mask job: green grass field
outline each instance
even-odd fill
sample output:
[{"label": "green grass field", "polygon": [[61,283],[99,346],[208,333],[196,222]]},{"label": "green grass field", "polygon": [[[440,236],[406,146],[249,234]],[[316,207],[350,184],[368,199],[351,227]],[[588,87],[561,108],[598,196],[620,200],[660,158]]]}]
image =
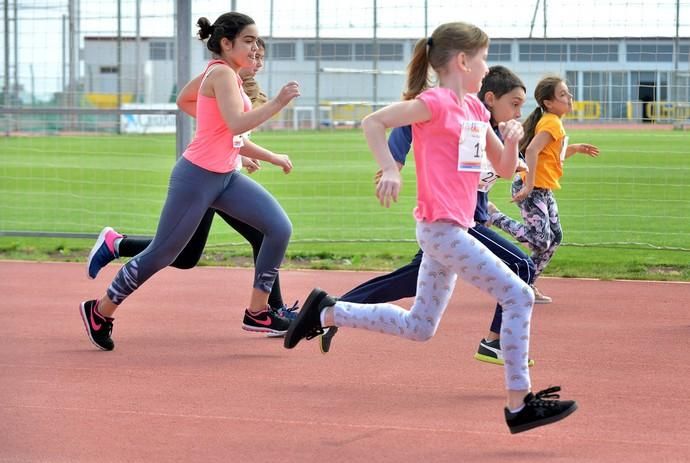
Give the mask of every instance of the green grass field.
[{"label": "green grass field", "polygon": [[[643,131],[569,130],[571,143],[586,142],[598,145],[603,153],[597,160],[578,155],[567,161],[561,191],[556,192],[564,230],[564,244],[545,273],[551,275],[690,280],[690,133],[679,131]],[[133,235],[151,235],[155,230],[174,157],[174,136],[111,136],[0,138],[0,232],[17,231],[96,234],[106,224]],[[277,196],[293,222],[294,231],[287,266],[389,269],[406,262],[416,251],[412,214],[415,192],[413,157],[404,171],[403,197],[387,211],[378,204],[373,192],[373,175],[377,168],[360,131],[257,132],[252,139],[275,151],[289,154],[296,168],[289,176],[268,165],[253,176]],[[28,259],[84,259],[91,245],[92,239],[0,237],[0,257]],[[216,220],[209,242],[206,263],[245,262],[250,250],[222,220]],[[509,202],[509,181],[500,181],[490,195],[499,208],[518,217],[518,209]]]}]

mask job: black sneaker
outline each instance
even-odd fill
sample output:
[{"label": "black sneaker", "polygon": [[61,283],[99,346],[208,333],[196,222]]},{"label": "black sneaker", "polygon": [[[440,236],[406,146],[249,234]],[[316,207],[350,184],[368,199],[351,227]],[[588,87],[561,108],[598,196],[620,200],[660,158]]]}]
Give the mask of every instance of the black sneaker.
[{"label": "black sneaker", "polygon": [[81,303],[80,308],[80,313],[86,329],[87,334],[92,343],[101,350],[110,351],[114,349],[114,343],[111,337],[114,318],[105,317],[98,312],[97,307],[97,300],[89,300]]},{"label": "black sneaker", "polygon": [[338,327],[332,326],[325,329],[324,334],[319,337],[320,350],[324,354],[328,353],[331,345],[332,339],[338,331]]},{"label": "black sneaker", "polygon": [[553,423],[563,419],[574,412],[577,408],[576,402],[568,400],[566,401],[557,400],[560,396],[555,393],[560,391],[560,387],[556,386],[541,391],[535,394],[529,393],[525,396],[524,401],[525,405],[523,409],[516,413],[512,413],[506,407],[504,411],[507,424],[512,434],[523,432],[538,427]]},{"label": "black sneaker", "polygon": [[289,320],[279,316],[277,312],[267,307],[265,310],[257,314],[253,314],[246,310],[245,311],[242,327],[245,330],[253,332],[267,333],[275,335],[284,335],[287,331],[290,324]]},{"label": "black sneaker", "polygon": [[288,349],[292,349],[298,344],[301,339],[305,338],[309,340],[324,333],[324,329],[321,324],[320,315],[323,309],[327,307],[335,304],[336,300],[321,289],[315,288],[309,295],[306,300],[296,319],[291,323],[284,340],[284,347]]},{"label": "black sneaker", "polygon": [[[496,340],[489,341],[485,339],[482,339],[479,344],[478,349],[474,356],[475,359],[484,362],[500,365],[504,365],[504,361],[500,344],[500,340],[496,339]],[[531,367],[534,365],[534,361],[530,358],[528,361],[528,366]]]}]

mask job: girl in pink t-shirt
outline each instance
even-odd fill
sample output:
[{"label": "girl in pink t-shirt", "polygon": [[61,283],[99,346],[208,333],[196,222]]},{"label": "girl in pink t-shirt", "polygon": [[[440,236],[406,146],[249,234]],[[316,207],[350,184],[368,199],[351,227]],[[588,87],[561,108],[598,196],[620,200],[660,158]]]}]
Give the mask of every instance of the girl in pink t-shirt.
[{"label": "girl in pink t-shirt", "polygon": [[[386,142],[386,129],[412,124],[418,191],[415,211],[417,239],[424,253],[418,277],[416,297],[410,311],[391,303],[359,304],[339,301],[317,288],[307,298],[298,317],[290,326],[283,345],[291,349],[303,338],[312,339],[329,326],[359,328],[395,335],[417,341],[426,341],[434,335],[451,296],[458,276],[492,296],[504,307],[501,341],[505,362],[505,380],[507,388],[506,421],[511,433],[520,432],[560,420],[576,410],[576,402],[555,400],[558,388],[551,388],[532,395],[528,364],[530,323],[534,296],[532,289],[466,230],[472,226],[480,173],[487,157],[500,177],[509,177],[514,173],[518,160],[518,143],[523,134],[521,124],[515,120],[499,124],[504,146],[489,125],[490,114],[475,96],[488,70],[486,62],[489,40],[485,33],[477,27],[463,23],[448,23],[438,27],[429,38],[418,41],[409,67],[405,101],[391,105],[367,116],[362,123],[367,142],[382,170],[376,193],[382,205],[389,208],[391,200],[397,201],[401,183],[400,173]],[[438,88],[428,88],[429,65],[438,75]]]}]

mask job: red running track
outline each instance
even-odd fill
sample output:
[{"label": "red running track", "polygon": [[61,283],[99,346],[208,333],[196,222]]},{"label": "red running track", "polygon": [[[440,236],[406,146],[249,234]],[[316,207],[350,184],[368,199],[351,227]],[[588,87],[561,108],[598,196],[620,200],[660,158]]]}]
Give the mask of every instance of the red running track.
[{"label": "red running track", "polygon": [[[251,270],[207,267],[184,271],[167,268],[147,283],[119,311],[114,333],[117,348],[112,352],[99,352],[88,342],[78,311],[79,301],[102,293],[118,266],[107,267],[97,281],[86,280],[83,264],[0,262],[0,462],[246,462],[250,461],[311,462],[615,462],[690,462],[690,284],[543,279],[539,288],[554,298],[554,304],[535,306],[532,335],[533,381],[535,389],[561,384],[564,397],[578,400],[579,410],[564,421],[518,435],[510,435],[501,415],[504,399],[502,368],[472,359],[479,340],[486,332],[493,312],[493,302],[473,288],[459,283],[436,337],[425,344],[362,331],[341,329],[328,356],[321,355],[315,342],[303,342],[293,351],[284,350],[280,339],[269,339],[239,329],[252,275]],[[338,294],[376,274],[363,272],[283,271],[280,278],[288,300],[303,299],[314,284]]]}]

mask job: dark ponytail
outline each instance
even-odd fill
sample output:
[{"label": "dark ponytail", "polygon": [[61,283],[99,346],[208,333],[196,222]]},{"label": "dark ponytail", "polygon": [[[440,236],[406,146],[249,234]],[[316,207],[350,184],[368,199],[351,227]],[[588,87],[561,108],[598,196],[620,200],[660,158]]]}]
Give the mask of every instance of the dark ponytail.
[{"label": "dark ponytail", "polygon": [[254,20],[250,17],[241,13],[232,12],[221,15],[212,25],[206,17],[202,17],[196,22],[199,29],[198,36],[201,41],[208,39],[206,45],[209,51],[217,55],[221,55],[222,50],[220,44],[222,38],[226,38],[232,42],[247,25],[255,24]]},{"label": "dark ponytail", "polygon": [[541,118],[543,114],[542,108],[539,105],[527,118],[523,123],[523,127],[524,135],[519,145],[519,150],[521,153],[525,153],[527,147],[531,142],[535,135],[536,126],[538,122]]},{"label": "dark ponytail", "polygon": [[534,95],[537,103],[537,107],[528,117],[523,124],[524,136],[520,143],[519,150],[524,153],[534,137],[537,124],[546,110],[544,101],[555,99],[556,87],[564,80],[557,76],[548,76],[539,81],[535,88]]}]

